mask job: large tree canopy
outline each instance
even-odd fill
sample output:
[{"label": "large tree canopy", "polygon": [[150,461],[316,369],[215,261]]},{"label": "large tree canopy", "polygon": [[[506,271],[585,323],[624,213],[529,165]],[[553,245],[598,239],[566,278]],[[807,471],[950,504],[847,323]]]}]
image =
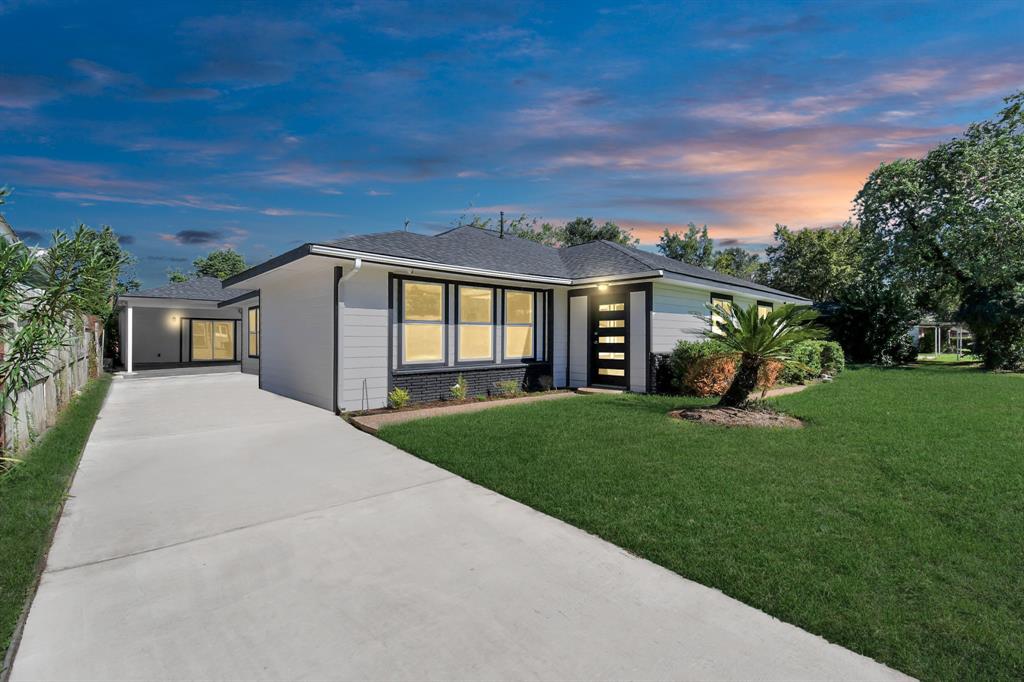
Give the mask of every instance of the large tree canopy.
[{"label": "large tree canopy", "polygon": [[171,282],[180,282],[199,277],[215,277],[219,279],[224,279],[239,273],[247,269],[247,265],[244,257],[232,249],[228,248],[221,250],[215,250],[205,256],[197,258],[193,261],[193,271],[189,273],[183,273],[179,271],[170,271],[168,275]]},{"label": "large tree canopy", "polygon": [[861,242],[859,230],[851,224],[845,224],[837,228],[807,229],[794,231],[783,225],[776,225],[773,244],[766,249],[766,260],[759,273],[759,280],[769,286],[808,298],[817,302],[832,302],[857,279],[862,263]]},{"label": "large tree canopy", "polygon": [[700,267],[710,268],[714,260],[714,241],[709,237],[707,224],[700,229],[692,222],[688,224],[686,232],[671,232],[666,228],[660,237],[657,246],[658,251],[666,257]]},{"label": "large tree canopy", "polygon": [[931,311],[956,306],[959,317],[974,331],[978,347],[988,367],[1024,369],[1024,91],[1006,99],[1007,105],[994,120],[971,125],[962,136],[933,149],[922,159],[905,159],[882,165],[873,172],[856,198],[856,211],[870,256],[890,286],[913,292],[919,305]]}]

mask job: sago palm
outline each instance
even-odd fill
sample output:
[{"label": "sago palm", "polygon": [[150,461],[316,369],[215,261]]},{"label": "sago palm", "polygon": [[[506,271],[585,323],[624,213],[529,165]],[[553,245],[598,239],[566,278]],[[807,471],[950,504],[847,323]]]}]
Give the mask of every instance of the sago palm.
[{"label": "sago palm", "polygon": [[792,353],[794,345],[802,341],[822,338],[827,331],[813,322],[819,314],[809,308],[792,305],[783,305],[766,315],[760,315],[756,303],[746,307],[728,307],[717,304],[708,306],[712,313],[713,321],[712,328],[705,334],[728,347],[737,358],[737,371],[729,388],[719,402],[719,406],[736,407],[744,405],[756,387],[760,369],[767,361],[776,361],[785,364],[794,364]]}]

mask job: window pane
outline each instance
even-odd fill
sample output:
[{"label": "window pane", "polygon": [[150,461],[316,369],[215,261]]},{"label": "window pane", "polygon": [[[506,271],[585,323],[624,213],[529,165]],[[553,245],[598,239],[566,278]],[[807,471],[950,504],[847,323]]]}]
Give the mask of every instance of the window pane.
[{"label": "window pane", "polygon": [[214,322],[214,360],[230,360],[234,359],[234,322]]},{"label": "window pane", "polygon": [[259,308],[250,308],[248,312],[249,328],[250,333],[257,333],[259,330]]},{"label": "window pane", "polygon": [[533,328],[530,326],[507,326],[505,329],[505,352],[504,354],[506,358],[519,358],[532,357],[533,353]]},{"label": "window pane", "polygon": [[[727,312],[731,313],[732,309],[732,300],[713,296],[712,295],[711,300],[713,306],[722,307]],[[724,321],[721,315],[714,312],[712,314],[712,330],[716,333],[721,333],[718,325]]]},{"label": "window pane", "polygon": [[407,281],[404,284],[404,320],[413,320],[441,321],[443,306],[443,285],[439,284]]},{"label": "window pane", "polygon": [[259,354],[258,343],[258,335],[254,333],[249,333],[248,354],[251,356],[256,356]]},{"label": "window pane", "polygon": [[625,326],[625,320],[599,320],[599,328],[621,328]]},{"label": "window pane", "polygon": [[460,322],[483,323],[492,323],[492,312],[493,290],[484,288],[467,287],[459,286],[459,293],[460,299],[459,312]]},{"label": "window pane", "polygon": [[196,361],[213,360],[212,325],[210,321],[198,321],[194,320],[191,322],[192,348],[192,360]]},{"label": "window pane", "polygon": [[758,304],[758,314],[759,318],[764,318],[771,314],[773,310],[773,306],[770,304]]},{"label": "window pane", "polygon": [[599,343],[606,344],[620,344],[625,343],[625,336],[599,336]]},{"label": "window pane", "polygon": [[505,295],[505,302],[506,310],[505,315],[506,323],[513,324],[529,324],[533,322],[533,308],[534,296],[532,292],[527,292],[506,290]]},{"label": "window pane", "polygon": [[598,368],[598,375],[617,376],[625,376],[625,370],[621,369],[603,368]]},{"label": "window pane", "polygon": [[625,307],[625,303],[615,303],[611,304],[599,304],[599,311],[602,312],[620,311],[624,311]]},{"label": "window pane", "polygon": [[443,353],[443,325],[437,324],[403,324],[404,356],[404,362],[441,362]]},{"label": "window pane", "polygon": [[604,360],[625,360],[625,353],[619,352],[598,352],[598,358]]},{"label": "window pane", "polygon": [[490,360],[493,356],[492,333],[494,327],[483,325],[459,325],[459,342],[458,357],[459,361],[474,360]]}]

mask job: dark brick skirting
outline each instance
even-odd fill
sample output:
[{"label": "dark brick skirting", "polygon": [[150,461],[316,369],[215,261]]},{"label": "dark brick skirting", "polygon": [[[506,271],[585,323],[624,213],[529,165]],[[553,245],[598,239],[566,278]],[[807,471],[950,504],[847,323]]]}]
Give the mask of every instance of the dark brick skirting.
[{"label": "dark brick skirting", "polygon": [[451,397],[450,388],[457,383],[460,374],[466,379],[469,396],[485,396],[498,393],[496,383],[502,381],[517,381],[527,390],[551,389],[552,368],[550,363],[531,363],[533,364],[504,367],[449,369],[427,372],[397,373],[392,376],[392,386],[408,390],[412,402],[420,402],[447,399]]},{"label": "dark brick skirting", "polygon": [[650,375],[648,379],[649,392],[660,394],[676,393],[676,389],[672,385],[672,374],[670,362],[670,354],[651,353],[650,357],[650,361],[649,365]]}]

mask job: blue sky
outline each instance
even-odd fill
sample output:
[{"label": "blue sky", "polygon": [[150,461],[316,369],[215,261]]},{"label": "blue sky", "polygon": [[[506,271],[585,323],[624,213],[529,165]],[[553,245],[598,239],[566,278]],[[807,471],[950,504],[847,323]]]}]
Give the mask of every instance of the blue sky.
[{"label": "blue sky", "polygon": [[1001,98],[1024,86],[1024,7],[1019,2],[889,3],[471,3],[382,1],[357,3],[71,2],[0,0],[0,183],[16,189],[3,214],[28,237],[81,223],[113,226],[139,259],[137,270],[146,285],[162,284],[167,268],[186,268],[195,256],[228,244],[256,263],[307,240],[402,228],[428,233],[442,230],[463,214],[526,213],[556,222],[584,214],[630,226],[650,246],[662,228],[704,222],[721,242],[763,249],[776,221],[796,227],[836,224],[849,216],[851,200],[869,171],[881,161],[914,155],[1000,109]]}]

